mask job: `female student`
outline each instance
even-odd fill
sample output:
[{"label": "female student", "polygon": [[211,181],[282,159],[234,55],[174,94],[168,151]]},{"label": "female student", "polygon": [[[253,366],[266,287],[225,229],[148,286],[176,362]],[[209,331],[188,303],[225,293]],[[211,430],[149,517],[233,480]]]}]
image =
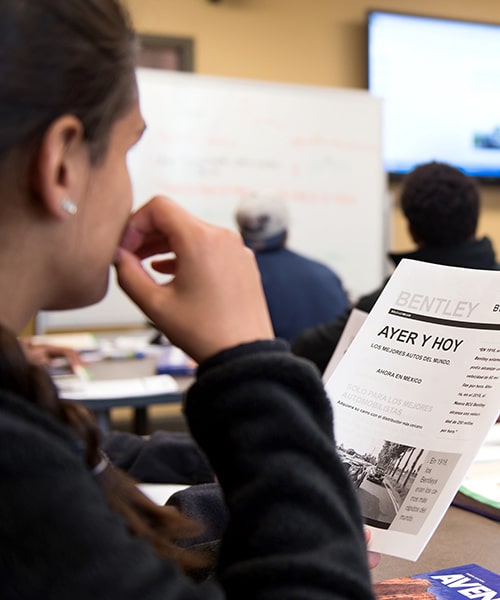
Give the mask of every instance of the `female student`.
[{"label": "female student", "polygon": [[[3,599],[216,599],[372,599],[363,528],[354,491],[334,449],[330,408],[315,368],[290,354],[284,343],[274,340],[254,258],[235,233],[200,222],[169,199],[157,196],[130,218],[132,195],[126,161],[127,151],[138,141],[145,126],[140,112],[134,72],[135,36],[118,0],[3,0],[0,5],[0,394],[0,594]],[[152,506],[100,452],[97,429],[86,411],[60,400],[43,369],[27,362],[16,336],[37,310],[76,308],[99,301],[106,292],[109,267],[114,261],[121,286],[168,338],[200,363],[196,382],[187,394],[185,410],[193,435],[209,459],[224,492],[230,515],[213,578],[197,584],[184,571],[202,564],[198,556],[181,550],[176,542],[197,529],[173,509]],[[141,258],[172,251],[176,259],[156,263],[157,270],[176,275],[170,284],[158,286],[141,267]]]}]

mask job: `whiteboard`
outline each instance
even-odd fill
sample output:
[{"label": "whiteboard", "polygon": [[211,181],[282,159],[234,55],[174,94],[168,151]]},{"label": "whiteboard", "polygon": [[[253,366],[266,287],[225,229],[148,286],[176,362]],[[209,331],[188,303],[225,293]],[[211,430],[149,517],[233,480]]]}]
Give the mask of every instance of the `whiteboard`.
[{"label": "whiteboard", "polygon": [[[362,90],[273,83],[140,68],[137,72],[141,108],[148,127],[143,140],[128,154],[135,208],[157,193],[166,194],[205,220],[235,229],[234,212],[240,197],[247,192],[274,194],[284,199],[290,211],[289,248],[330,265],[340,276],[352,299],[379,287],[387,272],[386,258],[389,214],[381,146],[381,100]],[[133,326],[143,325],[146,319],[118,287],[112,273],[107,297],[98,304],[83,309],[42,313],[37,321],[39,332],[52,330]]]}]

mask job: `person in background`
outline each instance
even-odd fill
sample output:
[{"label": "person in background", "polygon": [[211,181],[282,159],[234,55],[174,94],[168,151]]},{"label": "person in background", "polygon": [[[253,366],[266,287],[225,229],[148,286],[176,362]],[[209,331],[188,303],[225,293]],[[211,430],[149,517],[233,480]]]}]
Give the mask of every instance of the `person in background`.
[{"label": "person in background", "polygon": [[24,336],[19,338],[23,350],[28,360],[35,364],[50,367],[53,363],[55,359],[61,359],[65,361],[72,370],[76,369],[83,366],[84,362],[79,352],[71,348],[63,346],[34,342],[32,337],[28,336]]},{"label": "person in background", "polygon": [[[395,266],[404,258],[444,265],[478,269],[496,270],[500,268],[490,239],[486,237],[478,238],[476,234],[480,210],[480,196],[476,182],[457,168],[442,162],[433,161],[418,166],[404,178],[400,200],[403,213],[407,220],[408,232],[418,248],[409,252],[388,254]],[[292,352],[313,362],[323,373],[333,353],[350,314],[350,307],[341,317],[301,332],[291,343]],[[360,298],[354,307],[365,312],[370,311],[385,286],[386,280],[381,287],[369,294]]]},{"label": "person in background", "polygon": [[286,248],[289,218],[286,206],[282,201],[272,196],[251,194],[241,199],[237,207],[235,216],[238,227],[246,245],[254,251],[259,269],[275,335],[288,341],[292,340],[298,333],[305,329],[333,319],[343,313],[349,305],[348,297],[339,277],[333,270],[324,264]]},{"label": "person in background", "polygon": [[[137,37],[119,0],[3,0],[0,4],[0,284],[0,515],[0,595],[3,600],[174,599],[372,600],[373,596],[363,525],[355,491],[335,449],[332,409],[317,371],[309,362],[292,355],[286,342],[275,339],[254,256],[236,232],[200,221],[166,196],[156,196],[131,215],[132,192],[126,157],[144,130],[135,74]],[[114,264],[121,287],[168,339],[199,363],[195,381],[185,396],[184,411],[193,436],[207,457],[221,487],[229,516],[212,579],[195,582],[189,573],[205,559],[179,542],[198,534],[199,528],[176,508],[155,506],[102,454],[100,435],[94,419],[82,406],[61,400],[46,370],[27,360],[17,337],[37,311],[71,309],[99,302],[107,291],[110,264]],[[166,285],[155,282],[141,261],[151,256],[156,271],[175,275]]]}]

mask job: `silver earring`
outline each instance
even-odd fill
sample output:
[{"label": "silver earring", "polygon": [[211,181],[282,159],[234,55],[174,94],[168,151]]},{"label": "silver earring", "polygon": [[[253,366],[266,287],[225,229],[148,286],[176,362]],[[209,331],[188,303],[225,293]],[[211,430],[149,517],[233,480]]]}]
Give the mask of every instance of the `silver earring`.
[{"label": "silver earring", "polygon": [[71,199],[67,198],[63,198],[60,202],[61,207],[67,214],[71,215],[75,215],[77,212],[77,207],[76,205]]}]

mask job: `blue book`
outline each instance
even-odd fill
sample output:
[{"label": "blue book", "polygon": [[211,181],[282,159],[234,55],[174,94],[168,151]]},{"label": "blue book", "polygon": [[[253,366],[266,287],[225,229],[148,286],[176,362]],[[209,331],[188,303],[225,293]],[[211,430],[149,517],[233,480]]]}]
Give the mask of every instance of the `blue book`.
[{"label": "blue book", "polygon": [[460,566],[429,572],[411,576],[392,579],[374,583],[373,588],[377,600],[397,600],[401,599],[424,600],[464,600],[468,599],[483,600],[500,600],[500,575],[482,567],[476,564],[468,564]]}]

